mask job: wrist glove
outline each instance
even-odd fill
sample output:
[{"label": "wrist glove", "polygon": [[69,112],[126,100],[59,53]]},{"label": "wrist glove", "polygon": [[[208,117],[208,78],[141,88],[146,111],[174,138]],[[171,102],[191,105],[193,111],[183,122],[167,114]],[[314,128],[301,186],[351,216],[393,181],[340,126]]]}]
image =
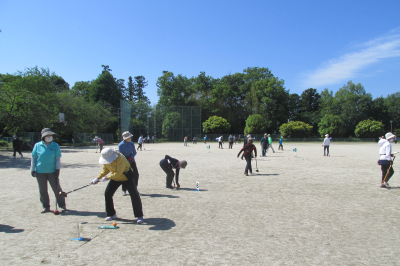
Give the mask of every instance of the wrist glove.
[{"label": "wrist glove", "polygon": [[36,172],[35,171],[31,171],[31,175],[32,177],[36,177]]},{"label": "wrist glove", "polygon": [[103,177],[100,181],[100,182],[104,182],[109,180],[107,176]]},{"label": "wrist glove", "polygon": [[100,181],[99,180],[98,178],[94,178],[96,179],[92,180],[90,184],[96,184]]},{"label": "wrist glove", "polygon": [[58,178],[60,173],[60,169],[56,169],[55,173],[53,174],[55,174],[55,178]]},{"label": "wrist glove", "polygon": [[132,157],[129,157],[128,160],[130,163],[134,160],[133,159]]}]

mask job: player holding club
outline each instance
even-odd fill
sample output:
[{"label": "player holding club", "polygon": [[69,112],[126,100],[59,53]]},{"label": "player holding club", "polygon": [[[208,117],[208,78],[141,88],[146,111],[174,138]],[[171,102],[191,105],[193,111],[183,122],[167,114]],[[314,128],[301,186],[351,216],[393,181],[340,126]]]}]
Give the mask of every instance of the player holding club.
[{"label": "player holding club", "polygon": [[186,169],[185,168],[187,165],[187,161],[183,160],[180,161],[165,154],[165,158],[160,161],[160,166],[167,175],[166,178],[166,188],[174,189],[173,188],[172,183],[174,176],[173,168],[177,169],[176,170],[176,183],[178,190],[180,187],[179,180],[179,176],[180,168]]}]

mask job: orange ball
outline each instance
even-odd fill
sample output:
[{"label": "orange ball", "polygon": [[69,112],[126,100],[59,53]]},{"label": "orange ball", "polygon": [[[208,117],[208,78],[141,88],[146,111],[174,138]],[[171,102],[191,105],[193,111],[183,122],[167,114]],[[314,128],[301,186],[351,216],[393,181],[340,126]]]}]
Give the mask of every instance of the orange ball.
[{"label": "orange ball", "polygon": [[113,224],[114,227],[118,225],[117,224],[115,221]]}]

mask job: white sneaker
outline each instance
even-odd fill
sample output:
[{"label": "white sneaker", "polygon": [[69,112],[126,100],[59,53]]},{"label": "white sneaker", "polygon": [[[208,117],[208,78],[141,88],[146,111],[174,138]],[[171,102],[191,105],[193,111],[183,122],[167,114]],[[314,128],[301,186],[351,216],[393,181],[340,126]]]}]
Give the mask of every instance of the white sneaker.
[{"label": "white sneaker", "polygon": [[106,221],[110,221],[117,218],[117,215],[115,214],[112,216],[106,217],[105,219]]},{"label": "white sneaker", "polygon": [[390,187],[390,185],[386,182],[384,182],[384,184],[386,187]]},{"label": "white sneaker", "polygon": [[137,220],[137,224],[142,224],[143,222],[143,217],[139,217]]},{"label": "white sneaker", "polygon": [[128,195],[127,192],[122,190],[122,195],[124,196]]}]

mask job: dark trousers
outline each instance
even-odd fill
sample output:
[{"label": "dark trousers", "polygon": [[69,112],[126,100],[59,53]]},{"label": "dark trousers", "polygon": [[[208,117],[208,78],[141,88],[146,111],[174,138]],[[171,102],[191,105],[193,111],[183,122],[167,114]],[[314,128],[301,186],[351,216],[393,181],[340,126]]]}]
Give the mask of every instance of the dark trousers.
[{"label": "dark trousers", "polygon": [[[133,170],[133,180],[135,184],[136,188],[138,185],[139,175],[138,170],[136,164],[135,160],[134,162],[133,160],[130,164],[130,165]],[[126,192],[127,190],[127,188],[125,184],[122,184],[122,190]]]},{"label": "dark trousers", "polygon": [[281,149],[283,152],[283,145],[280,144],[278,148],[279,151]]},{"label": "dark trousers", "polygon": [[244,156],[245,160],[246,160],[247,164],[246,163],[245,173],[249,173],[248,172],[252,173],[251,158],[251,154]]},{"label": "dark trousers", "polygon": [[[394,173],[393,167],[391,167],[390,166],[391,165],[389,164],[385,165],[381,165],[382,175],[382,182],[385,180],[385,182],[388,182]],[[389,169],[389,167],[390,167],[390,170]],[[386,180],[385,177],[385,176],[386,176]],[[389,171],[388,173],[388,169]],[[387,177],[386,175],[387,174]]]},{"label": "dark trousers", "polygon": [[[160,162],[160,166],[166,174],[166,187],[168,188],[172,188],[172,182],[174,177],[174,173],[171,167],[170,167],[165,159],[162,159]],[[175,181],[178,183],[178,180]]]},{"label": "dark trousers", "polygon": [[222,146],[222,142],[219,142],[219,148],[224,148]]},{"label": "dark trousers", "polygon": [[137,190],[133,180],[133,172],[130,170],[125,174],[128,179],[129,180],[120,182],[121,181],[110,180],[106,188],[105,193],[105,204],[107,216],[112,216],[116,214],[116,212],[114,208],[113,197],[114,194],[120,185],[124,184],[128,191],[131,198],[134,216],[137,217],[143,217],[142,204],[140,196]]},{"label": "dark trousers", "polygon": [[43,208],[49,208],[50,206],[50,201],[48,191],[48,186],[47,184],[49,183],[55,195],[59,207],[66,207],[65,204],[65,198],[58,193],[62,191],[62,190],[60,186],[59,179],[55,177],[55,173],[37,173],[37,181],[39,189],[40,196],[40,200],[42,204]]},{"label": "dark trousers", "polygon": [[262,156],[266,156],[266,154],[268,146],[262,146]]},{"label": "dark trousers", "polygon": [[229,142],[229,148],[232,149],[233,143],[234,142]]},{"label": "dark trousers", "polygon": [[99,144],[100,152],[100,154],[103,148],[103,144],[104,146],[103,142],[102,144]]},{"label": "dark trousers", "polygon": [[19,147],[14,147],[14,151],[13,156],[15,157],[17,152],[21,155],[22,155],[21,150],[21,148]]},{"label": "dark trousers", "polygon": [[138,143],[138,147],[137,150],[139,150],[139,147],[141,151],[142,149],[142,143]]},{"label": "dark trousers", "polygon": [[324,156],[325,154],[325,150],[328,152],[326,154],[328,157],[329,153],[329,146],[325,145],[327,146],[324,146]]}]

